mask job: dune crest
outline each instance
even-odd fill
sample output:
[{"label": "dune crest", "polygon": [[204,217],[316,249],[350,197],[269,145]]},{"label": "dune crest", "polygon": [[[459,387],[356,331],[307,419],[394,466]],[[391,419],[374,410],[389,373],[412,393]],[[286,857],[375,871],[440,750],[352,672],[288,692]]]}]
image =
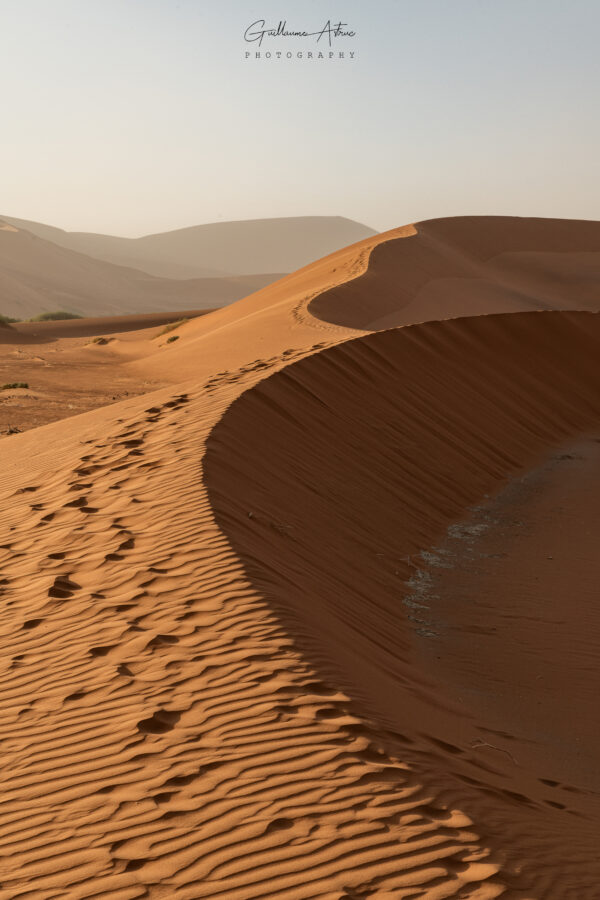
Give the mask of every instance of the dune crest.
[{"label": "dune crest", "polygon": [[440,219],[417,223],[413,239],[401,243],[383,241],[374,249],[372,263],[361,279],[350,286],[320,294],[309,304],[309,313],[324,321],[363,330],[377,330],[424,321],[464,316],[543,309],[600,309],[600,224],[596,222],[489,216]]}]

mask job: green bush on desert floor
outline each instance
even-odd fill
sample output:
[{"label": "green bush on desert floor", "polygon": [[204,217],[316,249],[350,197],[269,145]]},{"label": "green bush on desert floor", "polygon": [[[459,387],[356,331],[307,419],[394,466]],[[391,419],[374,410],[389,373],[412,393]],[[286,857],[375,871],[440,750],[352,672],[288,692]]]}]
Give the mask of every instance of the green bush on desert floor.
[{"label": "green bush on desert floor", "polygon": [[7,325],[9,325],[18,321],[20,321],[18,319],[4,315],[0,314],[0,326]]},{"label": "green bush on desert floor", "polygon": [[29,387],[28,383],[22,382],[15,382],[11,383],[6,383],[0,386],[0,390],[4,390],[22,388],[26,389]]},{"label": "green bush on desert floor", "polygon": [[160,337],[170,332],[188,322],[188,318],[182,318],[182,319],[172,322],[164,326],[164,328],[154,337]]},{"label": "green bush on desert floor", "polygon": [[37,322],[61,320],[79,319],[84,318],[80,315],[60,310],[58,311],[41,313],[29,319],[28,322]]}]

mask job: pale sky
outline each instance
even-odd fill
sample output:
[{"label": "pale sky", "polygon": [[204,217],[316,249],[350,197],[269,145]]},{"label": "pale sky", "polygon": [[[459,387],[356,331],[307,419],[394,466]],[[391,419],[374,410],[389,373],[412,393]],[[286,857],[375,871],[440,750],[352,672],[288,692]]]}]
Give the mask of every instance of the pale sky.
[{"label": "pale sky", "polygon": [[[493,214],[600,218],[600,0],[330,0],[64,0],[0,0],[0,124],[1,214],[37,220],[60,227],[133,236],[213,221],[296,215],[343,215],[381,230],[421,219],[462,214]],[[244,41],[246,27],[259,18],[274,26],[285,18],[289,30],[319,31],[327,20],[344,22],[356,37],[335,39],[335,49],[354,50],[355,59],[244,59],[244,52],[258,48]],[[314,38],[271,38],[261,50],[316,51]]]}]

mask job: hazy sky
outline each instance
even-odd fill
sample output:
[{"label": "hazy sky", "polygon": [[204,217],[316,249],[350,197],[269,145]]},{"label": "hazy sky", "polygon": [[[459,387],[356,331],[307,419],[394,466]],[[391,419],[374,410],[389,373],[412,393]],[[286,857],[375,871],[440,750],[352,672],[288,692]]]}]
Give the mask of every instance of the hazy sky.
[{"label": "hazy sky", "polygon": [[[348,216],[381,230],[424,218],[471,213],[600,218],[600,0],[317,0],[4,0],[0,0],[0,124],[1,214],[38,220],[69,229],[135,235],[219,220],[315,214]],[[336,39],[334,49],[354,50],[356,59],[308,59],[305,52],[318,50],[315,39],[266,38],[261,50],[304,51],[304,58],[244,59],[258,47],[243,40],[244,29],[259,18],[274,26],[284,18],[290,30],[320,31],[326,21],[347,23],[357,37]]]}]

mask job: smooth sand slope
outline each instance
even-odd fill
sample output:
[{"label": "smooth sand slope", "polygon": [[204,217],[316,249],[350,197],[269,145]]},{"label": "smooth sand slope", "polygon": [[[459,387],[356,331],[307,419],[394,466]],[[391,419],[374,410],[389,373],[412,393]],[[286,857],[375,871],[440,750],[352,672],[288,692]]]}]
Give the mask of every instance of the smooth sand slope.
[{"label": "smooth sand slope", "polygon": [[375,330],[443,318],[535,309],[600,309],[600,226],[599,222],[507,217],[457,217],[419,223],[417,239],[400,243],[382,243],[375,252],[373,264],[363,278],[351,285],[315,297],[309,311],[318,318],[356,328]]},{"label": "smooth sand slope", "polygon": [[39,223],[5,217],[7,222],[61,246],[117,265],[132,267],[157,276],[169,278],[193,278],[258,275],[264,277],[264,273],[283,273],[293,271],[321,257],[362,239],[375,235],[373,229],[343,217],[335,216],[312,216],[219,222],[134,238],[126,238],[108,235],[67,231]]},{"label": "smooth sand slope", "polygon": [[[325,900],[420,898],[596,898],[600,875],[596,846],[599,822],[594,705],[598,684],[597,554],[589,534],[598,507],[586,485],[595,473],[600,432],[599,317],[589,312],[540,311],[433,322],[367,334],[337,323],[375,273],[382,250],[398,252],[397,279],[389,279],[388,314],[406,275],[407,245],[417,243],[429,222],[365,241],[240,302],[187,324],[171,348],[128,363],[141,379],[179,368],[182,384],[10,437],[0,443],[2,602],[0,607],[2,764],[0,898],[319,898]],[[469,255],[489,220],[454,221]],[[310,314],[316,296],[326,289],[339,299],[327,322]],[[527,531],[529,552],[514,552],[515,528]],[[569,539],[556,530],[556,506],[564,508]],[[382,300],[366,291],[365,308]]]},{"label": "smooth sand slope", "polygon": [[155,277],[144,272],[99,260],[63,247],[23,229],[0,221],[0,315],[26,319],[42,313],[63,310],[83,316],[108,316],[154,312],[163,313],[170,310],[211,308],[229,303],[275,280],[276,274],[182,280]]}]

